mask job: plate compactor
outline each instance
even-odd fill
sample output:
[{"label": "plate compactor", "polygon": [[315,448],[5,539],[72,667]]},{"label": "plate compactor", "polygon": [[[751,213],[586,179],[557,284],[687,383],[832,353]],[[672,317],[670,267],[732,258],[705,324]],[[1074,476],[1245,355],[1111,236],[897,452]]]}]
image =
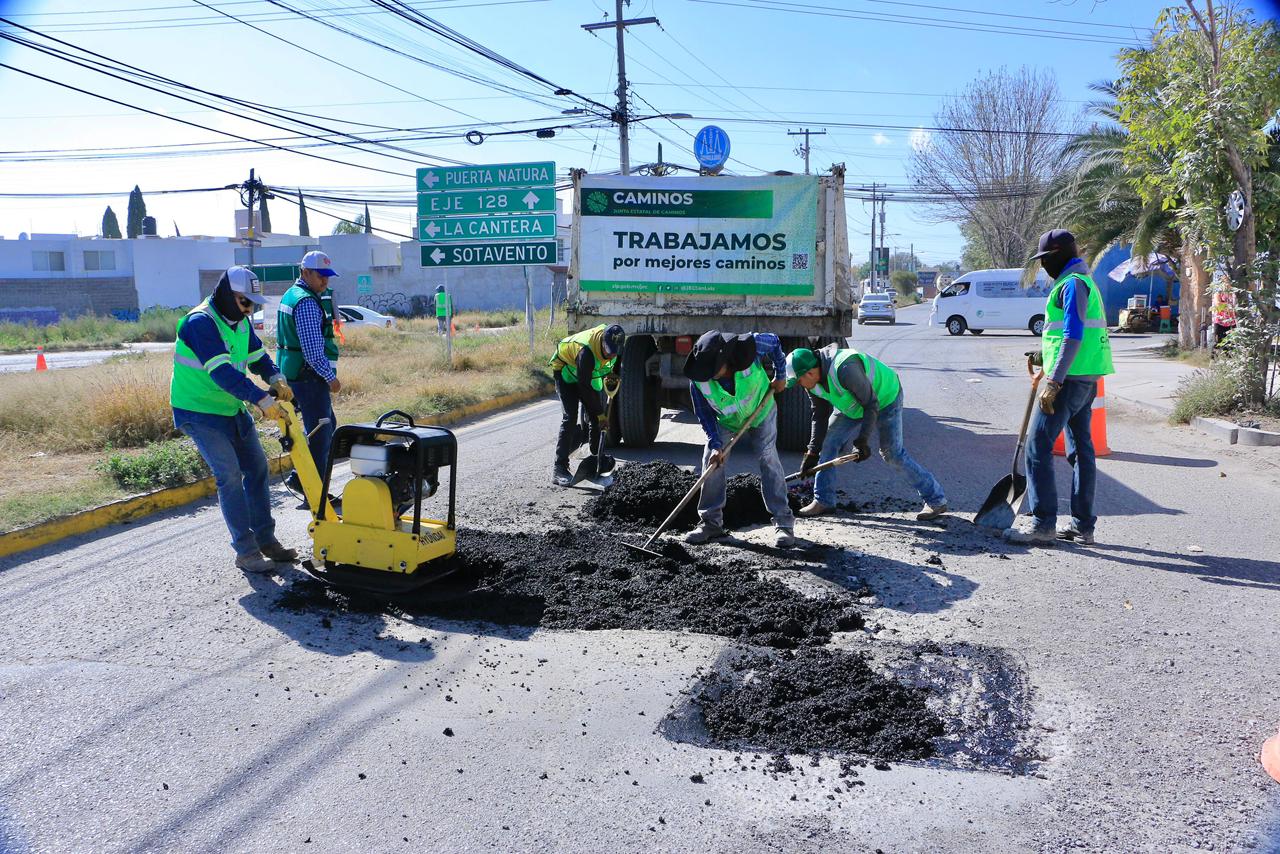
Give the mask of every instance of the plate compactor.
[{"label": "plate compactor", "polygon": [[[309,451],[303,426],[291,404],[281,402],[281,445],[291,457],[313,516],[307,530],[313,542],[312,560],[302,563],[309,573],[330,584],[389,595],[412,590],[448,574],[453,569],[440,566],[456,551],[455,520],[457,443],[453,432],[440,427],[416,425],[410,415],[394,409],[371,423],[344,425],[336,429],[325,471],[319,472]],[[446,519],[423,518],[423,503],[437,493],[441,468],[449,469],[448,506]],[[339,512],[329,498],[334,459],[349,457],[353,477],[343,486]]]}]

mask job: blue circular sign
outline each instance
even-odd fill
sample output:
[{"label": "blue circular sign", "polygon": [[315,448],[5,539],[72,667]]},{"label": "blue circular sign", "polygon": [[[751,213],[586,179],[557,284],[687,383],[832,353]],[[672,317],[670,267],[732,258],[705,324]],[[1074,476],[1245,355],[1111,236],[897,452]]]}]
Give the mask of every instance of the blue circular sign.
[{"label": "blue circular sign", "polygon": [[706,126],[699,131],[695,137],[694,144],[694,152],[699,165],[706,169],[716,169],[722,167],[726,162],[730,153],[730,140],[726,132],[717,126]]}]

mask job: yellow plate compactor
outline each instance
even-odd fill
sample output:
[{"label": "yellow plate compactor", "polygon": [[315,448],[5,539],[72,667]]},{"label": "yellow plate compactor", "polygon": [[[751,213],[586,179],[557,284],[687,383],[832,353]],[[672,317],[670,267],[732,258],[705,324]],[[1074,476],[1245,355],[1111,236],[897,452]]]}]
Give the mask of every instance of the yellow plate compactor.
[{"label": "yellow plate compactor", "polygon": [[[392,410],[371,423],[344,425],[336,429],[326,470],[319,472],[310,453],[299,417],[290,403],[279,404],[285,416],[280,419],[282,449],[290,454],[313,517],[308,529],[313,545],[313,559],[302,564],[311,574],[336,586],[359,588],[371,592],[393,594],[415,589],[451,572],[456,539],[455,523],[457,442],[453,432],[440,427],[416,425],[409,414]],[[423,503],[437,493],[440,469],[449,468],[447,518],[423,518]],[[339,512],[329,499],[334,459],[350,458],[352,478],[343,486]]]}]

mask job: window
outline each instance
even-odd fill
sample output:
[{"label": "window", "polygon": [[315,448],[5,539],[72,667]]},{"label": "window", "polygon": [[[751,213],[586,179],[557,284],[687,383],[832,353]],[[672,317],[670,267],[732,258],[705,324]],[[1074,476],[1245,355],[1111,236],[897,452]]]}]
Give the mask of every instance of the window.
[{"label": "window", "polygon": [[52,271],[61,272],[65,271],[65,254],[60,251],[33,251],[33,269],[36,271]]},{"label": "window", "polygon": [[96,271],[115,270],[114,251],[110,250],[103,251],[97,250],[84,251],[84,269],[87,271]]},{"label": "window", "polygon": [[347,307],[340,307],[339,311],[345,321],[350,322],[360,321],[364,319],[360,312]]},{"label": "window", "polygon": [[941,297],[952,297],[967,294],[969,287],[969,282],[956,282],[946,287],[940,294]]}]

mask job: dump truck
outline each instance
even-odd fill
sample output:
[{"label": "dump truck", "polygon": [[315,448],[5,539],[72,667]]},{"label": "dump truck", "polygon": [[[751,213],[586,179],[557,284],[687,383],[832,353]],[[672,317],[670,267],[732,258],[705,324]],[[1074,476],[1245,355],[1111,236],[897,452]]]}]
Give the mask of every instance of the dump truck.
[{"label": "dump truck", "polygon": [[[850,271],[845,211],[843,166],[834,166],[828,175],[798,175],[782,173],[759,176],[617,176],[573,171],[573,217],[567,299],[569,333],[602,324],[619,323],[628,333],[620,365],[621,388],[610,415],[608,438],[637,448],[652,444],[658,433],[662,408],[690,409],[691,403],[682,365],[698,336],[711,329],[737,333],[764,331],[779,334],[785,351],[842,341],[850,334],[857,305]],[[797,386],[778,396],[778,445],[785,450],[803,450],[809,437],[809,396]]]}]

